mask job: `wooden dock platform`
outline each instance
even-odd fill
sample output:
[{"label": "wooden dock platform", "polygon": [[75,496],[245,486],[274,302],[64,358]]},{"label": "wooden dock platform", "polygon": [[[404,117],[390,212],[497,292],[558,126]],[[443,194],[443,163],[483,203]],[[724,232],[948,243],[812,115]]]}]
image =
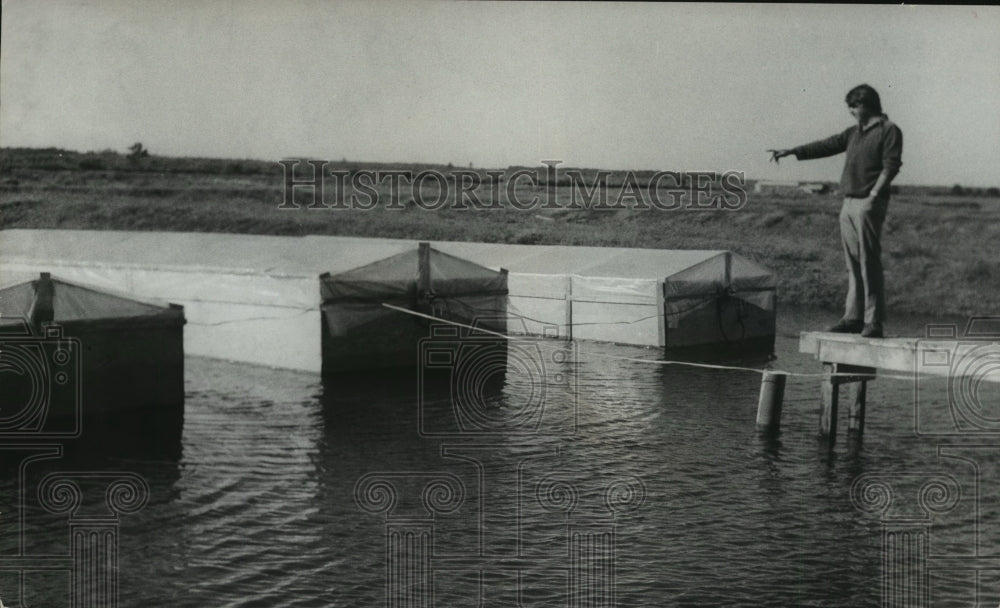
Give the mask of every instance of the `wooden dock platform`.
[{"label": "wooden dock platform", "polygon": [[825,363],[839,363],[903,373],[913,373],[919,369],[924,373],[936,375],[950,375],[953,371],[950,364],[957,350],[969,343],[951,337],[947,339],[898,337],[894,338],[863,338],[859,335],[824,332],[801,332],[800,337],[799,352],[813,355],[818,360]]},{"label": "wooden dock platform", "polygon": [[[835,440],[840,384],[849,385],[848,401],[850,406],[849,432],[863,433],[866,402],[867,383],[875,379],[878,370],[912,375],[915,379],[919,376],[939,376],[953,378],[974,377],[976,381],[1000,382],[1000,337],[995,334],[971,335],[967,332],[959,339],[955,325],[928,326],[926,338],[899,337],[895,338],[863,338],[859,335],[824,332],[801,332],[800,337],[799,352],[812,355],[821,363],[826,374],[821,383],[822,406],[820,420],[820,434],[828,438],[831,446]],[[760,408],[770,407],[761,400]]]},{"label": "wooden dock platform", "polygon": [[934,335],[933,325],[927,338],[898,337],[877,339],[863,338],[858,335],[823,332],[801,332],[800,337],[799,352],[813,355],[820,363],[867,368],[872,375],[878,370],[907,374],[959,378],[973,375],[987,382],[1000,382],[1000,335],[985,334],[956,337],[953,325],[944,325],[939,328],[940,335]]}]

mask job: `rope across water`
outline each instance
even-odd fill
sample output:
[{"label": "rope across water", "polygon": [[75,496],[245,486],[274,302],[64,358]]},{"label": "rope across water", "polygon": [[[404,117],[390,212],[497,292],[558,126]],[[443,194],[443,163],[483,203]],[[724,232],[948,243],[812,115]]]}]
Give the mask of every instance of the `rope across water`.
[{"label": "rope across water", "polygon": [[[772,369],[764,369],[748,367],[671,360],[649,359],[611,355],[584,350],[588,355],[613,360],[633,362],[643,364],[665,366],[669,365],[724,370],[751,372],[763,375],[767,374],[782,375],[793,377],[825,378],[834,377],[858,377],[858,372],[848,373],[806,373]],[[527,340],[536,341],[529,338],[521,338],[458,322],[433,316],[382,302],[383,307],[410,315],[479,332],[485,334],[493,335],[499,338],[512,341]],[[900,374],[880,374],[879,378],[895,379],[912,381],[915,376]]]}]

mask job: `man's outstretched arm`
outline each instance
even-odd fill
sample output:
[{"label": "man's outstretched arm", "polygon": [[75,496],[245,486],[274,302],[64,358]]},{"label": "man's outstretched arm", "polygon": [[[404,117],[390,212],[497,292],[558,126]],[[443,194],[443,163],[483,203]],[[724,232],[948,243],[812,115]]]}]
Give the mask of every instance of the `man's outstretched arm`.
[{"label": "man's outstretched arm", "polygon": [[816,141],[789,149],[772,149],[766,150],[772,154],[771,161],[779,162],[779,159],[791,155],[795,155],[798,160],[805,160],[821,158],[831,156],[846,151],[848,139],[848,135],[851,129],[845,131],[828,138]]}]

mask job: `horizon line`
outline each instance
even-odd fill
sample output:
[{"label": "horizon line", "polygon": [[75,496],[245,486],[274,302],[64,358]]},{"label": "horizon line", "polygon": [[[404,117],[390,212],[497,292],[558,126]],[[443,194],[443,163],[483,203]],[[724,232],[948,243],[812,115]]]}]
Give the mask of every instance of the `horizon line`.
[{"label": "horizon line", "polygon": [[[545,168],[544,160],[540,160],[535,164],[509,164],[503,167],[478,166],[474,164],[466,165],[451,162],[354,160],[341,156],[340,161],[329,158],[320,158],[310,155],[286,155],[277,160],[249,157],[198,155],[186,155],[182,156],[150,153],[146,158],[159,158],[177,160],[200,160],[269,163],[279,165],[282,160],[306,161],[311,160],[320,160],[332,164],[382,165],[446,167],[454,169],[499,170],[513,168]],[[694,169],[679,169],[617,168],[561,165],[563,161],[556,159],[545,159],[554,162],[559,162],[558,171],[574,170],[601,171],[620,173],[654,173],[664,171],[682,174],[699,173],[714,173],[718,175],[740,170]],[[113,154],[118,156],[127,157],[128,153],[109,148],[83,151],[51,145],[47,146],[6,146],[0,146],[0,151],[28,150],[33,151],[57,151],[83,155],[96,155]],[[969,188],[986,189],[1000,187],[1000,183],[987,185],[986,183],[957,183],[952,184],[938,183],[899,181],[894,180],[893,185],[932,188],[952,188],[956,185]],[[745,182],[808,183],[839,184],[839,178],[783,179],[768,177],[749,177],[743,171]]]}]

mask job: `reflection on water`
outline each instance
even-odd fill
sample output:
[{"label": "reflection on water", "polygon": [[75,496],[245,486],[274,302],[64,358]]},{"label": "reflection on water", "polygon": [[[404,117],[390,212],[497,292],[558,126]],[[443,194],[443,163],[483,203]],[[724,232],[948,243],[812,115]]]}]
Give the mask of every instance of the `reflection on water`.
[{"label": "reflection on water", "polygon": [[[133,471],[145,478],[150,492],[144,509],[120,516],[119,605],[230,606],[375,606],[428,593],[431,579],[437,604],[559,606],[592,600],[624,606],[813,605],[879,606],[883,521],[920,523],[933,533],[930,566],[941,556],[972,557],[979,537],[981,558],[997,552],[997,455],[981,437],[971,441],[914,435],[913,383],[883,378],[871,384],[866,436],[849,441],[844,432],[833,451],[818,440],[818,379],[789,379],[780,434],[765,437],[754,430],[758,373],[635,363],[627,358],[655,358],[655,350],[578,343],[566,357],[546,355],[544,370],[522,364],[471,382],[417,371],[326,378],[189,357],[184,442],[156,454],[142,449],[61,456],[39,446],[0,451],[8,470],[0,480],[0,557],[67,554],[68,516],[44,511],[36,487],[53,471]],[[21,590],[16,573],[0,571],[0,597],[7,604],[66,606],[66,572],[27,572]],[[797,331],[827,324],[828,318],[792,311],[782,314],[776,361],[756,365],[812,374],[819,365],[797,353]],[[968,605],[976,590],[974,570],[931,570],[935,605]],[[959,484],[962,493],[951,504],[922,486],[932,479]],[[980,600],[994,606],[995,576],[979,573]],[[41,458],[25,465],[22,488],[9,463],[21,463],[30,451]],[[890,486],[893,500],[882,505],[882,488]]]}]

